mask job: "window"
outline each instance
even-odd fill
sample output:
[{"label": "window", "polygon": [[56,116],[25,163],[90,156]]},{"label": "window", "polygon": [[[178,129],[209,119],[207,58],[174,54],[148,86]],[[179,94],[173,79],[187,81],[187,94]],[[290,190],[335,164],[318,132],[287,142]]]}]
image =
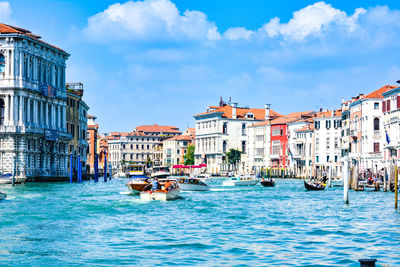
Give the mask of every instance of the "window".
[{"label": "window", "polygon": [[379,103],[377,102],[374,103],[374,108],[375,110],[379,109]]},{"label": "window", "polygon": [[374,152],[379,152],[379,144],[380,143],[376,142],[374,144]]},{"label": "window", "polygon": [[227,142],[225,141],[223,141],[223,151],[225,154],[227,147]]},{"label": "window", "polygon": [[242,124],[242,135],[246,135],[246,124]]},{"label": "window", "polygon": [[315,121],[314,124],[316,130],[320,129],[320,121]]},{"label": "window", "polygon": [[0,98],[0,125],[4,125],[4,113],[5,107],[4,100]]},{"label": "window", "polygon": [[319,162],[319,156],[316,156],[316,162]]},{"label": "window", "polygon": [[398,95],[397,98],[397,109],[399,109],[400,107],[400,95]]},{"label": "window", "polygon": [[329,129],[330,129],[331,125],[331,120],[327,120],[326,123],[326,128]]},{"label": "window", "polygon": [[330,149],[330,140],[329,136],[326,140],[326,148],[327,150]]},{"label": "window", "polygon": [[391,109],[390,108],[390,99],[386,101],[386,110],[388,113]]},{"label": "window", "polygon": [[280,155],[280,141],[273,141],[272,144],[272,153],[270,154],[275,155]]},{"label": "window", "polygon": [[5,59],[4,55],[0,54],[0,78],[4,79],[5,75]]},{"label": "window", "polygon": [[319,138],[316,138],[315,141],[315,150],[319,150]]},{"label": "window", "polygon": [[374,126],[374,131],[379,131],[379,118],[374,118],[374,122],[373,120]]},{"label": "window", "polygon": [[244,141],[242,141],[242,152],[245,152],[246,150],[246,142]]},{"label": "window", "polygon": [[223,123],[223,128],[222,133],[227,134],[227,123]]},{"label": "window", "polygon": [[180,154],[180,150],[177,150],[177,154],[179,155]]},{"label": "window", "polygon": [[336,155],[335,155],[335,162],[339,161],[338,160],[338,156]]},{"label": "window", "polygon": [[334,148],[339,148],[338,141],[338,137],[335,137],[334,144]]},{"label": "window", "polygon": [[327,162],[331,161],[330,160],[330,156],[328,154],[327,158]]},{"label": "window", "polygon": [[280,128],[278,127],[273,127],[272,130],[272,136],[279,136],[280,134]]}]

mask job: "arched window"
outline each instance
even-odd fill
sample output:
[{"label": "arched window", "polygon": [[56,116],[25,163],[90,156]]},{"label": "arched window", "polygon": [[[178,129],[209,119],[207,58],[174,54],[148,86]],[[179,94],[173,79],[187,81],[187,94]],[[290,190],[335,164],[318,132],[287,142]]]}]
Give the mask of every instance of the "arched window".
[{"label": "arched window", "polygon": [[227,134],[227,123],[224,123],[223,126],[223,131],[221,131],[225,134]]},{"label": "arched window", "polygon": [[5,107],[4,100],[0,98],[0,125],[4,125],[4,113]]},{"label": "arched window", "polygon": [[379,118],[374,118],[374,129],[375,131],[379,131]]},{"label": "arched window", "polygon": [[223,141],[223,153],[225,153],[227,148],[227,142],[225,141]]},{"label": "arched window", "polygon": [[3,54],[0,54],[0,78],[4,79],[5,73],[5,58]]},{"label": "arched window", "polygon": [[246,133],[246,124],[243,123],[242,126],[242,135],[245,135]]}]

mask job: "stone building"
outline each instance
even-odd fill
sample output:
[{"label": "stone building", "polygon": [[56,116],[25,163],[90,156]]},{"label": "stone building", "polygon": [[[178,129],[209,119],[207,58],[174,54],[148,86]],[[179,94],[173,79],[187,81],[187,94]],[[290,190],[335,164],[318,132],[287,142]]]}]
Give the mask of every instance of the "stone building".
[{"label": "stone building", "polygon": [[78,155],[82,163],[82,172],[85,176],[86,172],[86,166],[88,150],[87,131],[87,113],[89,108],[83,100],[83,92],[84,92],[82,83],[66,83],[67,103],[67,114],[66,118],[67,124],[67,132],[71,135],[72,139],[69,141],[68,150],[69,155],[73,155],[73,167],[74,171],[77,171],[78,161]]},{"label": "stone building", "polygon": [[28,179],[47,179],[66,178],[68,174],[68,143],[70,136],[66,130],[66,114],[65,63],[69,56],[65,51],[41,40],[41,37],[34,34],[27,30],[9,25],[0,24],[0,168],[1,173],[11,173],[15,171],[17,182],[22,182]]},{"label": "stone building", "polygon": [[163,165],[168,166],[176,165],[180,164],[184,164],[184,156],[187,152],[187,146],[194,144],[195,132],[195,128],[188,128],[182,135],[178,135],[163,141]]},{"label": "stone building", "polygon": [[99,126],[96,122],[97,117],[88,114],[87,119],[88,119],[87,126],[87,133],[88,149],[89,147],[87,158],[87,166],[90,170],[90,174],[93,175],[94,173],[94,165],[95,159],[98,155],[99,151],[98,148],[99,144],[98,132]]}]

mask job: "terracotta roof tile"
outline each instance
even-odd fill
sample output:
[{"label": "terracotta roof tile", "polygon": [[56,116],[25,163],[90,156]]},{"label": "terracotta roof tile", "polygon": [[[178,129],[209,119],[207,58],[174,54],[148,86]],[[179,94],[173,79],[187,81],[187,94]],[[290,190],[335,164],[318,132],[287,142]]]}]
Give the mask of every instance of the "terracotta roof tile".
[{"label": "terracotta roof tile", "polygon": [[315,124],[311,123],[309,124],[308,124],[296,130],[296,132],[311,131],[315,130],[314,129],[314,125]]},{"label": "terracotta roof tile", "polygon": [[157,124],[153,124],[155,125],[143,125],[136,127],[136,132],[143,132],[162,133],[175,133],[180,134],[179,128],[172,126],[161,126]]},{"label": "terracotta roof tile", "polygon": [[164,140],[165,141],[172,141],[174,140],[179,141],[192,141],[196,138],[195,137],[194,135],[179,135],[175,136],[171,138]]},{"label": "terracotta roof tile", "polygon": [[397,88],[397,86],[385,85],[379,89],[363,97],[366,98],[379,98],[379,99],[383,98],[383,96],[382,94],[395,88]]},{"label": "terracotta roof tile", "polygon": [[[246,119],[246,114],[251,112],[254,116],[255,121],[256,120],[264,120],[265,118],[265,109],[261,109],[247,108],[237,107],[236,110],[236,115],[237,119]],[[210,109],[213,109],[212,110],[194,115],[194,116],[198,116],[215,113],[219,113],[223,112],[222,117],[227,118],[232,118],[232,111],[233,107],[229,105],[225,105],[221,107],[217,106],[211,106]],[[277,117],[282,115],[272,110],[270,110],[270,116],[273,117]]]}]

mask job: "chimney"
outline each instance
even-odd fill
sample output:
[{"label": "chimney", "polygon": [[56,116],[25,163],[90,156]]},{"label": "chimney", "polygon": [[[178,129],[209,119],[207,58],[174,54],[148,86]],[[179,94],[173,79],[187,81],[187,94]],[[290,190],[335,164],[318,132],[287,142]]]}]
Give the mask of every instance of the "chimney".
[{"label": "chimney", "polygon": [[236,119],[237,117],[237,103],[233,103],[232,106],[232,119]]},{"label": "chimney", "polygon": [[270,108],[271,104],[265,104],[265,120],[269,121],[270,119]]}]

